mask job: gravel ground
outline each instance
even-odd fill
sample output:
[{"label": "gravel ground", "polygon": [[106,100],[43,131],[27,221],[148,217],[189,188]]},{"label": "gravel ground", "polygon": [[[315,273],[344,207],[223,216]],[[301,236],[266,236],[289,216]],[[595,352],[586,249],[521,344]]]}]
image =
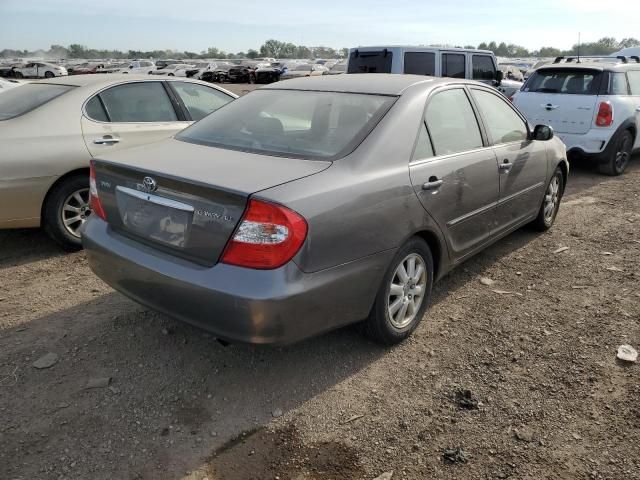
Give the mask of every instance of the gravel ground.
[{"label": "gravel ground", "polygon": [[[348,328],[284,348],[223,345],[206,333],[147,310],[113,291],[90,273],[83,253],[64,254],[40,230],[0,231],[0,479],[371,479],[392,471],[392,479],[497,479],[640,479],[640,381],[638,364],[624,365],[614,358],[619,344],[640,345],[640,158],[636,158],[629,172],[620,178],[601,177],[588,168],[575,166],[555,228],[544,235],[521,229],[473,258],[436,285],[433,306],[411,339],[396,348],[383,349],[362,338],[356,328]],[[491,287],[479,282],[482,276],[496,281]]]}]

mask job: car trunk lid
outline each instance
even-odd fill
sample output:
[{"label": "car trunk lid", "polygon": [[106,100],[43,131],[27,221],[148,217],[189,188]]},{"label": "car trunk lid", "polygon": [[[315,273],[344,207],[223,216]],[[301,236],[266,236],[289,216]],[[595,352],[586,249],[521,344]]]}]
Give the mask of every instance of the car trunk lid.
[{"label": "car trunk lid", "polygon": [[563,68],[550,68],[537,70],[529,79],[519,94],[515,98],[514,103],[525,115],[531,124],[535,125],[540,124],[550,125],[557,133],[582,134],[588,132],[593,122],[602,72],[595,70]]},{"label": "car trunk lid", "polygon": [[136,240],[172,254],[209,266],[217,262],[243,214],[250,195],[264,189],[318,173],[330,166],[330,162],[274,157],[220,149],[170,140],[141,148],[129,149],[118,153],[108,160],[95,160],[94,165],[98,195],[106,215],[107,222],[116,230]]}]

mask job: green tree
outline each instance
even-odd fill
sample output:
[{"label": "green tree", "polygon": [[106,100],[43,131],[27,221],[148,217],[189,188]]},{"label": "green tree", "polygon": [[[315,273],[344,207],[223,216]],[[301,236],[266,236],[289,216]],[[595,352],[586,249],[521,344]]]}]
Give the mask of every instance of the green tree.
[{"label": "green tree", "polygon": [[253,49],[249,49],[246,54],[246,55],[242,52],[238,53],[239,56],[241,53],[248,58],[253,59],[259,56],[260,54],[257,50]]},{"label": "green tree", "polygon": [[484,50],[488,50],[489,48],[487,44],[488,43],[483,42],[478,45],[477,49]]}]

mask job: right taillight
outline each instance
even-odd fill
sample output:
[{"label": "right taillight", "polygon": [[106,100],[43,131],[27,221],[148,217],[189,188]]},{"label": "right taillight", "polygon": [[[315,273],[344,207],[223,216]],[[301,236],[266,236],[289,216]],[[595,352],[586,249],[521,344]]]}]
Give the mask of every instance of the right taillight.
[{"label": "right taillight", "polygon": [[599,104],[598,113],[596,119],[596,126],[601,127],[608,127],[612,125],[613,121],[613,108],[610,102],[604,101]]},{"label": "right taillight", "polygon": [[95,168],[93,160],[90,163],[90,195],[89,202],[92,213],[100,217],[101,219],[106,220],[106,215],[103,207],[99,198],[97,189],[96,182]]},{"label": "right taillight", "polygon": [[280,267],[292,259],[305,241],[307,233],[307,224],[304,218],[297,213],[283,206],[258,200],[251,199],[247,209],[233,237],[228,244],[221,258],[221,262],[249,268],[262,269],[272,269]]}]

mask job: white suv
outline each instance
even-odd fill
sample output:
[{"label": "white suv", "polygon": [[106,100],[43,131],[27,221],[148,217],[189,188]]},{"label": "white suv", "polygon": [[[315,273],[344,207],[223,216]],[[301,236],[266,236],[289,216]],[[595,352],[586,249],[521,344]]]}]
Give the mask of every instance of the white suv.
[{"label": "white suv", "polygon": [[640,147],[640,57],[597,58],[593,57],[586,61],[572,57],[565,58],[559,57],[554,63],[540,68],[533,73],[519,92],[514,95],[513,102],[525,115],[531,124],[549,124],[566,145],[570,158],[592,158],[596,160],[601,172],[610,175],[620,175],[626,169],[633,151]]}]

